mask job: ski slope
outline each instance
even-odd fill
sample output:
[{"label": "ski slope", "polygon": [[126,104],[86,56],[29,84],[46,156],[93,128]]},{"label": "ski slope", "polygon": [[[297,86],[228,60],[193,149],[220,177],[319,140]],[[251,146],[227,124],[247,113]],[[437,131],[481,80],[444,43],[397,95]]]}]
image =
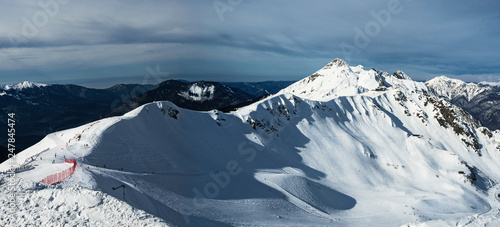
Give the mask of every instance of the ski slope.
[{"label": "ski slope", "polygon": [[[169,102],[155,102],[144,105],[122,116],[105,119],[75,128],[51,134],[37,144],[18,155],[17,164],[22,165],[27,158],[37,155],[36,159],[29,163],[39,165],[34,169],[17,175],[25,181],[32,182],[49,166],[65,157],[77,159],[79,165],[72,176],[55,187],[38,186],[24,195],[31,200],[41,193],[53,194],[63,201],[70,200],[72,195],[86,196],[93,193],[102,201],[109,200],[124,207],[123,215],[148,215],[138,223],[181,226],[298,226],[421,226],[498,224],[498,199],[500,176],[500,131],[490,132],[465,113],[430,94],[425,84],[413,81],[401,72],[389,74],[373,70],[364,70],[363,66],[351,67],[341,59],[336,59],[316,73],[268,98],[229,113],[214,111],[199,112],[182,109]],[[10,168],[8,161],[0,164],[0,171]],[[40,216],[29,223],[44,222]],[[102,204],[94,206],[103,211],[106,207]],[[81,208],[78,212],[86,213],[91,209]],[[138,220],[122,219],[122,224]],[[91,218],[83,223],[97,223]],[[48,207],[54,214],[61,211]],[[0,190],[6,190],[3,184]]]}]

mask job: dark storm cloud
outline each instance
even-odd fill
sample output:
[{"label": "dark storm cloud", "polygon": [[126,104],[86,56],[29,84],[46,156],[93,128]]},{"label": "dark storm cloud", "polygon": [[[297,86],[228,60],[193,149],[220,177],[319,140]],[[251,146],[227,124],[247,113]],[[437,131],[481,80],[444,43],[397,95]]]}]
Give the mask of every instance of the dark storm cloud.
[{"label": "dark storm cloud", "polygon": [[[70,1],[66,4],[59,4],[57,12],[38,28],[35,16],[44,10],[36,1],[5,2],[0,19],[1,28],[0,33],[0,72],[8,72],[17,76],[0,83],[21,79],[18,72],[29,70],[40,71],[39,75],[51,75],[51,80],[87,77],[81,70],[86,69],[99,76],[99,69],[104,67],[108,77],[113,68],[117,77],[125,73],[143,74],[145,66],[159,63],[180,74],[219,75],[223,72],[235,77],[241,76],[240,80],[252,80],[247,77],[254,74],[274,79],[298,79],[310,74],[333,58],[350,58],[350,64],[391,71],[400,69],[414,73],[413,78],[426,79],[434,74],[465,75],[473,81],[473,74],[490,75],[493,80],[497,80],[500,70],[498,48],[500,44],[499,13],[500,5],[499,1],[423,1],[399,0],[398,13],[391,14],[387,24],[383,26],[373,15],[389,11],[391,0],[363,1],[337,1],[243,0],[241,4],[231,5],[227,0],[196,1]],[[355,44],[360,31],[366,35],[373,23],[379,23],[379,31],[369,38],[368,45],[360,47]],[[28,37],[23,35],[27,26],[26,21],[35,25],[37,32]],[[342,42],[355,47],[357,51],[348,55],[341,46]],[[228,8],[216,10],[212,4],[217,1]],[[205,62],[196,69],[190,67],[192,61]],[[24,75],[27,80],[39,80],[36,75]],[[61,75],[57,72],[72,72]]]}]

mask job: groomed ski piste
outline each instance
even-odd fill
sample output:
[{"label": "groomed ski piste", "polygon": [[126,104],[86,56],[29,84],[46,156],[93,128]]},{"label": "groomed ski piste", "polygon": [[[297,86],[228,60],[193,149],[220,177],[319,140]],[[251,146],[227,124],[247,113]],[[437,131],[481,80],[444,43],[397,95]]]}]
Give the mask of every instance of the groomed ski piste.
[{"label": "groomed ski piste", "polygon": [[[14,167],[9,159],[0,165],[0,172],[28,163],[37,167],[16,174],[17,206],[15,216],[2,208],[0,226],[33,225],[44,226],[259,226],[500,226],[499,184],[500,180],[500,131],[490,132],[469,116],[429,93],[424,83],[415,82],[401,72],[390,74],[350,66],[340,59],[336,59],[314,74],[263,100],[229,113],[214,111],[200,112],[182,109],[169,102],[157,102],[144,105],[122,116],[104,119],[72,129],[54,133],[17,155]],[[44,177],[67,167],[64,159],[77,159],[77,168],[70,177],[55,185],[46,185],[38,182]],[[9,206],[10,174],[2,174],[0,201],[4,207]]]}]

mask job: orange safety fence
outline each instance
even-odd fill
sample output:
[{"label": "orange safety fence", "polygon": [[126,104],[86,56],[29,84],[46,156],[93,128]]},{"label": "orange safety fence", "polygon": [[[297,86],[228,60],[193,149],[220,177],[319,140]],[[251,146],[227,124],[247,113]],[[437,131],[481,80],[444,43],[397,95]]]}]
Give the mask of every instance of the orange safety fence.
[{"label": "orange safety fence", "polygon": [[58,183],[72,175],[76,169],[77,163],[75,159],[65,159],[66,164],[67,163],[71,163],[74,165],[73,166],[63,171],[46,177],[41,181],[39,182],[51,185]]}]

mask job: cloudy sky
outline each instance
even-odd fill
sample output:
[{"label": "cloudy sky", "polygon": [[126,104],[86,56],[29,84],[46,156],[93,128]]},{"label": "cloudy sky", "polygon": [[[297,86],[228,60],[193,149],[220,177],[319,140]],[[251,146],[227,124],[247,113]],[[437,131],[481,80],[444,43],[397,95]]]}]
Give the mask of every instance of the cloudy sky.
[{"label": "cloudy sky", "polygon": [[292,0],[168,0],[135,1],[129,0],[86,1],[66,0],[13,1],[0,0],[0,84],[17,83],[25,80],[44,83],[74,83],[92,87],[104,87],[119,83],[155,83],[169,79],[229,81],[297,80],[310,75],[334,58],[342,58],[352,65],[362,64],[367,68],[374,68],[390,72],[401,69],[416,80],[426,80],[439,74],[470,81],[496,81],[500,79],[500,1],[494,0],[471,1],[457,0],[426,1],[422,0],[381,0],[351,1],[315,0],[306,1]]}]

